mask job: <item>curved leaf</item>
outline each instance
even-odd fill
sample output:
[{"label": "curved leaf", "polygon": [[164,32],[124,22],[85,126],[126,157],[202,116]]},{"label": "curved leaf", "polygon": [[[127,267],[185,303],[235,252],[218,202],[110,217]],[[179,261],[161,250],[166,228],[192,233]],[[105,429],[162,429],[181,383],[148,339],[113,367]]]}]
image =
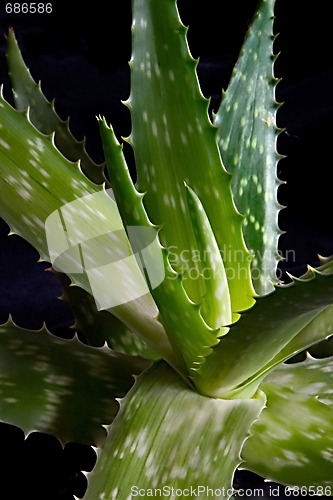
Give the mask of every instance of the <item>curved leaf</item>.
[{"label": "curved leaf", "polygon": [[[220,343],[214,348],[212,353],[200,367],[194,380],[195,384],[202,390],[209,391],[211,395],[223,397],[246,397],[255,392],[260,382],[270,369],[295,354],[295,349],[301,350],[326,337],[331,333],[332,323],[332,312],[330,308],[327,314],[322,312],[333,303],[333,281],[332,262],[315,270],[311,269],[301,278],[294,278],[292,284],[276,286],[275,291],[267,296],[258,298],[253,308],[243,314],[238,322],[231,327],[227,335],[221,338]],[[318,318],[317,331],[316,324],[310,325],[320,313],[324,314],[323,318]],[[309,325],[308,329],[302,335],[302,330]]]},{"label": "curved leaf", "polygon": [[173,266],[174,270],[188,278],[183,284],[192,302],[200,303],[205,287],[205,281],[199,274],[195,280],[190,278],[197,267],[195,256],[198,249],[191,227],[190,215],[187,209],[185,183],[193,189],[203,205],[223,259],[228,276],[238,276],[229,280],[232,311],[236,313],[249,307],[254,303],[250,274],[249,255],[244,245],[241,228],[243,219],[235,209],[231,193],[231,175],[223,168],[217,144],[217,128],[210,122],[208,114],[208,102],[201,93],[196,74],[197,63],[189,53],[186,37],[186,29],[179,19],[175,0],[162,0],[156,2],[146,1],[133,1],[133,50],[131,63],[131,94],[127,104],[131,112],[132,122],[132,131],[129,141],[134,149],[138,178],[137,187],[139,192],[145,193],[144,204],[151,222],[161,227],[160,236],[161,244],[167,249],[171,248],[176,257]]},{"label": "curved leaf", "polygon": [[297,363],[285,364],[280,366],[267,376],[264,383],[273,384],[284,387],[287,387],[296,392],[305,396],[310,396],[315,398],[329,406],[333,406],[333,358],[315,359],[309,356],[304,362]]},{"label": "curved leaf", "polygon": [[321,312],[300,331],[269,363],[267,366],[267,371],[271,371],[272,368],[277,366],[307,349],[311,353],[315,353],[321,349],[324,358],[332,354],[326,350],[325,346],[328,341],[327,337],[333,333],[333,305],[327,307]]},{"label": "curved leaf", "polygon": [[[254,423],[249,440],[245,444],[242,454],[245,461],[244,467],[270,479],[284,484],[308,487],[321,487],[324,495],[326,485],[329,489],[328,497],[332,495],[333,478],[333,408],[322,403],[315,398],[305,395],[310,393],[321,395],[327,400],[327,390],[331,395],[332,367],[332,360],[326,361],[326,369],[325,363],[321,363],[317,373],[318,363],[301,363],[297,369],[291,365],[276,370],[273,381],[278,383],[265,382],[260,385],[267,396],[267,406],[262,413],[258,421]],[[308,369],[315,374],[315,382],[310,373],[308,379],[299,377],[307,376]],[[310,381],[310,391],[306,387],[306,380]],[[301,385],[305,389],[297,390]]]},{"label": "curved leaf", "polygon": [[24,330],[18,327],[9,320],[5,325],[0,326],[0,377],[1,383],[0,420],[20,427],[27,433],[34,430],[54,434],[63,442],[72,441],[95,446],[100,445],[106,437],[102,425],[111,423],[118,410],[118,404],[114,399],[124,396],[134,381],[132,375],[140,373],[150,364],[141,358],[130,357],[116,353],[107,348],[93,348],[84,345],[75,338],[71,340],[64,340],[50,334],[45,328],[39,331]]},{"label": "curved leaf", "polygon": [[84,500],[132,498],[139,490],[144,497],[154,496],[154,488],[159,488],[172,498],[176,498],[176,490],[183,492],[185,497],[191,487],[205,496],[206,491],[198,490],[206,484],[217,496],[228,499],[233,493],[232,482],[234,471],[240,461],[240,452],[253,421],[258,417],[265,403],[265,396],[261,393],[256,399],[226,401],[208,398],[199,395],[186,385],[182,379],[164,363],[157,363],[137,380],[132,389],[120,403],[121,407],[117,417],[109,430],[108,441],[100,452],[96,467],[89,478],[89,486]]},{"label": "curved leaf", "polygon": [[[159,312],[158,319],[164,326],[177,357],[175,366],[178,371],[186,376],[198,366],[211,351],[210,346],[218,342],[217,337],[219,330],[210,328],[205,322],[200,312],[200,305],[192,303],[184,289],[182,277],[175,272],[170,265],[168,258],[168,251],[159,244],[159,229],[150,222],[143,204],[143,196],[136,189],[132,182],[121,147],[114,134],[113,129],[107,126],[105,120],[100,120],[101,132],[106,160],[109,168],[111,181],[121,217],[126,228],[146,228],[154,230],[157,236],[154,242],[157,254],[162,253],[162,262],[154,264],[154,254],[150,257],[154,267],[163,267],[163,280],[155,287],[151,288],[151,293],[157,305]],[[130,239],[134,251],[133,245],[140,247],[147,245],[139,245],[135,240],[140,238],[142,231],[134,231],[134,238]]]},{"label": "curved leaf", "polygon": [[187,203],[190,215],[191,222],[200,257],[200,267],[198,270],[205,282],[205,292],[202,298],[201,309],[201,313],[206,322],[212,328],[219,328],[222,326],[229,325],[232,321],[232,315],[228,282],[226,273],[221,255],[213,232],[206,214],[200,200],[194,191],[187,185]]},{"label": "curved leaf", "polygon": [[85,147],[85,141],[79,142],[72,135],[69,128],[69,121],[62,121],[57,114],[54,107],[54,102],[50,103],[45,97],[42,92],[40,84],[36,84],[24,62],[15,37],[14,31],[10,28],[7,39],[7,61],[13,92],[16,109],[19,111],[25,111],[29,108],[30,112],[29,114],[31,121],[40,132],[47,135],[55,133],[55,144],[64,155],[65,157],[74,162],[79,160],[83,171],[88,178],[93,182],[97,184],[109,183],[103,173],[104,165],[96,165],[87,153]]},{"label": "curved leaf", "polygon": [[243,226],[244,238],[247,246],[254,255],[251,265],[251,271],[254,288],[260,296],[273,290],[273,283],[277,283],[276,268],[279,260],[277,244],[280,233],[277,220],[280,207],[277,201],[277,188],[281,182],[277,180],[276,166],[280,157],[276,150],[276,142],[279,131],[276,125],[276,112],[279,106],[275,99],[275,88],[278,81],[273,75],[273,65],[275,58],[273,54],[273,25],[275,0],[262,0],[249,30],[230,82],[214,121],[219,126],[218,141],[225,168],[233,174],[232,191],[237,209],[246,216]]},{"label": "curved leaf", "polygon": [[[91,280],[81,262],[82,254],[81,243],[89,239],[89,243],[85,244],[85,258],[97,264],[102,260],[106,265],[109,251],[120,260],[129,256],[129,245],[114,200],[107,194],[102,186],[96,186],[83,175],[79,167],[68,160],[54,146],[53,137],[43,135],[31,123],[27,114],[20,113],[14,109],[1,97],[0,102],[0,181],[1,199],[0,214],[10,226],[12,231],[23,237],[37,249],[43,259],[53,263],[55,259],[50,255],[50,251],[68,252],[61,264],[67,264],[67,268],[62,267],[62,271],[66,272],[77,285],[93,294]],[[172,363],[174,356],[162,325],[155,320],[157,309],[150,294],[145,295],[111,308],[111,313],[123,322],[132,331],[140,336],[163,356]],[[116,286],[126,282],[126,273],[120,277],[104,273],[99,276],[100,295],[107,297],[111,295]],[[50,226],[47,241],[45,227],[47,219]]]}]

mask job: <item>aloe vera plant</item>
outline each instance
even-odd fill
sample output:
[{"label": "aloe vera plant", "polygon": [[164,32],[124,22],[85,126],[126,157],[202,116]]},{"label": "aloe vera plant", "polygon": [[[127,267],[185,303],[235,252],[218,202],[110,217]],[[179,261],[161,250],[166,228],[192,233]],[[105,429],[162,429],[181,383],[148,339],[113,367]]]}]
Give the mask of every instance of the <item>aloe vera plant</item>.
[{"label": "aloe vera plant", "polygon": [[196,75],[197,62],[190,54],[184,25],[180,21],[175,0],[133,0],[131,92],[126,104],[131,113],[132,131],[126,141],[133,147],[137,179],[133,182],[119,138],[104,118],[98,118],[107,167],[95,164],[86,152],[84,143],[77,143],[25,66],[12,30],[8,34],[7,56],[16,109],[0,99],[0,214],[14,232],[36,247],[42,260],[50,262],[63,287],[63,299],[71,306],[82,339],[64,340],[51,335],[45,327],[38,332],[21,329],[10,319],[1,328],[1,420],[20,426],[26,434],[36,429],[56,435],[62,442],[75,441],[98,447],[98,461],[88,478],[87,500],[154,496],[159,490],[172,498],[200,494],[204,497],[231,497],[234,472],[240,466],[282,484],[306,488],[318,494],[331,494],[333,466],[332,358],[314,359],[310,355],[299,365],[284,362],[326,339],[333,331],[333,258],[321,258],[321,264],[284,285],[277,277],[279,228],[277,192],[280,182],[276,175],[278,161],[276,116],[280,106],[274,95],[278,81],[274,75],[274,0],[261,0],[218,112],[211,118]]}]

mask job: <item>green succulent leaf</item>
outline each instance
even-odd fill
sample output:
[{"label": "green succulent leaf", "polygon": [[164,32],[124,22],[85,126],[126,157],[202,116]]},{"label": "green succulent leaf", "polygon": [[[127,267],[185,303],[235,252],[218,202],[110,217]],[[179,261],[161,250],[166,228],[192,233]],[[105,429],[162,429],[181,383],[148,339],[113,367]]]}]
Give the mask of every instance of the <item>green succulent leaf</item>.
[{"label": "green succulent leaf", "polygon": [[30,243],[37,248],[43,259],[49,260],[49,255],[45,232],[45,222],[48,216],[64,204],[87,195],[100,192],[102,188],[94,185],[83,175],[78,166],[65,159],[54,146],[53,135],[46,136],[36,130],[30,121],[28,113],[20,113],[10,106],[1,95],[0,102],[0,123],[1,139],[0,144],[1,194],[1,214],[13,231],[21,235]]},{"label": "green succulent leaf", "polygon": [[276,125],[276,112],[279,106],[275,99],[275,88],[278,81],[273,75],[273,65],[275,58],[273,51],[273,21],[275,0],[262,0],[250,28],[227,90],[224,94],[214,123],[219,126],[218,142],[225,167],[233,175],[232,190],[237,209],[246,216],[243,226],[243,232],[246,245],[254,255],[252,262],[252,279],[255,290],[260,296],[273,290],[273,283],[277,283],[276,268],[279,259],[277,245],[280,232],[277,221],[280,206],[277,201],[277,188],[280,183],[276,175],[276,166],[280,157],[276,150],[276,142],[279,131]]},{"label": "green succulent leaf", "polygon": [[263,377],[273,368],[298,352],[327,337],[332,331],[333,326],[331,305],[333,301],[333,279],[331,261],[317,270],[311,269],[301,278],[294,278],[292,284],[276,286],[275,291],[267,296],[258,298],[254,307],[243,314],[238,322],[231,326],[228,334],[221,338],[220,342],[197,372],[194,382],[203,391],[210,391],[210,395],[222,397],[247,397],[255,391]]},{"label": "green succulent leaf", "polygon": [[[136,249],[147,247],[147,243],[140,241],[142,237],[142,228],[147,228],[153,231],[156,237],[150,246],[153,250],[150,256],[150,264],[153,268],[153,274],[160,275],[162,270],[163,274],[157,285],[150,289],[159,311],[158,320],[163,324],[176,354],[176,363],[175,367],[179,372],[186,376],[204,361],[204,357],[211,353],[210,346],[217,343],[218,329],[214,330],[207,325],[200,312],[200,305],[192,302],[188,297],[183,285],[183,280],[170,266],[167,249],[163,248],[159,241],[159,228],[152,224],[149,220],[143,204],[144,196],[138,192],[132,182],[126,163],[121,146],[115,136],[113,129],[106,124],[105,120],[100,120],[100,125],[105,155],[117,204],[125,227],[131,229],[135,237],[130,238],[133,252],[136,253]],[[159,262],[155,256],[163,256]]]},{"label": "green succulent leaf", "polygon": [[199,267],[195,258],[199,250],[193,230],[186,200],[187,196],[184,182],[196,193],[206,213],[224,262],[227,275],[238,278],[228,280],[232,310],[235,314],[250,307],[254,302],[250,274],[249,255],[244,245],[242,234],[243,218],[235,209],[231,193],[231,176],[223,166],[217,144],[217,128],[211,124],[208,114],[208,102],[203,96],[199,87],[196,72],[197,63],[190,55],[187,44],[186,29],[179,18],[175,1],[163,0],[159,2],[139,1],[133,0],[133,49],[131,63],[131,95],[127,102],[132,118],[132,131],[129,141],[133,148],[136,162],[138,179],[137,184],[138,191],[145,194],[143,202],[150,220],[155,225],[162,226],[159,234],[161,243],[167,249],[171,249],[175,257],[171,267],[184,277],[183,285],[191,300],[198,304],[207,291],[204,277],[199,273],[196,280],[190,277]]},{"label": "green succulent leaf", "polygon": [[269,374],[263,383],[272,384],[285,387],[305,396],[315,397],[319,401],[329,406],[333,406],[333,358],[331,357],[320,359],[316,359],[309,356],[304,362],[296,363],[283,364]]},{"label": "green succulent leaf", "polygon": [[151,349],[145,342],[136,335],[122,322],[109,311],[98,311],[94,298],[87,292],[80,287],[70,282],[67,276],[53,270],[59,278],[63,287],[63,294],[61,298],[69,304],[74,316],[75,321],[72,328],[80,334],[88,345],[99,347],[103,346],[106,342],[109,347],[115,351],[130,355],[137,355],[149,359],[159,359],[158,354]]},{"label": "green succulent leaf", "polygon": [[116,353],[107,348],[93,348],[84,345],[75,338],[71,340],[64,340],[52,335],[44,328],[39,331],[23,330],[10,321],[0,327],[0,375],[1,385],[0,416],[1,420],[20,427],[27,433],[34,430],[54,434],[63,442],[72,441],[96,446],[101,445],[106,436],[102,425],[110,424],[118,410],[118,404],[115,398],[123,397],[134,382],[132,375],[141,373],[150,363],[138,357],[130,357]]},{"label": "green succulent leaf", "polygon": [[311,353],[315,353],[321,349],[323,358],[332,355],[325,346],[330,339],[326,338],[333,334],[333,304],[327,307],[312,320],[271,360],[267,368],[269,371],[274,367],[300,353],[307,349]]},{"label": "green succulent leaf", "polygon": [[332,384],[333,362],[332,358],[319,360],[307,359],[304,363],[283,365],[270,374],[260,386],[267,396],[267,406],[251,429],[251,436],[245,444],[242,454],[246,468],[280,483],[308,487],[319,487],[318,491],[325,495],[329,491],[325,487],[331,488],[333,484],[333,425]]},{"label": "green succulent leaf", "polygon": [[14,32],[11,28],[8,33],[7,42],[7,62],[12,86],[15,105],[18,111],[25,111],[29,108],[29,116],[32,123],[39,131],[46,135],[51,134],[55,132],[54,140],[57,147],[65,157],[74,162],[80,161],[81,169],[89,179],[96,184],[109,183],[103,173],[104,165],[97,165],[90,157],[87,153],[85,147],[85,141],[78,142],[73,136],[69,129],[69,120],[65,121],[61,120],[57,114],[54,107],[54,102],[49,102],[42,92],[40,84],[35,82],[26,66],[16,40]]},{"label": "green succulent leaf", "polygon": [[232,321],[232,315],[228,282],[227,276],[222,259],[215,237],[204,209],[198,197],[190,187],[186,185],[187,191],[187,203],[193,229],[195,238],[199,252],[201,265],[199,271],[205,281],[205,294],[202,299],[201,313],[206,322],[213,328],[218,328],[222,325],[229,325]]},{"label": "green succulent leaf", "polygon": [[[2,193],[0,214],[10,226],[12,231],[20,235],[35,247],[43,259],[56,264],[57,268],[69,275],[73,282],[100,299],[104,297],[116,297],[121,285],[126,288],[127,273],[118,274],[113,266],[106,266],[113,260],[121,260],[130,256],[130,247],[115,203],[102,186],[95,185],[84,176],[79,167],[65,158],[54,145],[53,136],[45,136],[30,123],[28,114],[16,111],[1,96],[0,102],[0,188]],[[174,355],[162,325],[156,321],[157,309],[149,292],[132,300],[123,302],[112,307],[107,304],[99,304],[99,308],[109,310],[129,328],[172,364]]]},{"label": "green succulent leaf", "polygon": [[120,409],[116,419],[110,428],[106,444],[100,452],[96,467],[89,478],[89,484],[85,500],[129,498],[137,491],[145,492],[145,497],[152,496],[155,488],[170,492],[170,498],[176,498],[176,491],[186,490],[191,486],[197,490],[204,485],[208,485],[213,490],[221,490],[220,498],[229,498],[232,494],[232,482],[234,471],[240,461],[240,452],[253,422],[257,418],[265,404],[265,396],[261,393],[255,399],[226,401],[203,397],[195,392],[172,370],[164,363],[158,363],[137,379],[132,389],[120,403]]}]

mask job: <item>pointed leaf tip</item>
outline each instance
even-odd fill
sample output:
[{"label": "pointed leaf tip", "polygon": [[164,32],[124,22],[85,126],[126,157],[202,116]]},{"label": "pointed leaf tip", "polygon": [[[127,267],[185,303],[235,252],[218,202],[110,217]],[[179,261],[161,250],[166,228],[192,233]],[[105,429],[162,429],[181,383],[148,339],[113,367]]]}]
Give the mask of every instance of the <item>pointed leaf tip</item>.
[{"label": "pointed leaf tip", "polygon": [[223,99],[213,122],[220,127],[218,133],[218,142],[222,158],[226,169],[233,174],[232,190],[237,210],[246,216],[243,226],[243,232],[246,245],[254,255],[251,265],[251,272],[253,285],[258,295],[264,295],[273,290],[273,283],[277,282],[276,272],[277,264],[277,245],[279,233],[277,222],[279,207],[277,203],[277,190],[280,183],[276,174],[276,167],[279,157],[276,148],[276,142],[279,131],[276,125],[276,113],[279,106],[275,99],[275,89],[277,82],[273,73],[273,40],[274,0],[261,2],[247,35],[239,58],[234,69],[227,91],[223,93]]}]

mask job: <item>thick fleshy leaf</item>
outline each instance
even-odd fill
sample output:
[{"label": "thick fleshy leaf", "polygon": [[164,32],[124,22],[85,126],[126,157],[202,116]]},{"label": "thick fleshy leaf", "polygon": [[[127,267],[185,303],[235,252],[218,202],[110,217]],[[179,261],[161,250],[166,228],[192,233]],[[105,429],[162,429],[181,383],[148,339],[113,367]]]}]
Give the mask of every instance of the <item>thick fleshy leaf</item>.
[{"label": "thick fleshy leaf", "polygon": [[90,445],[101,445],[105,437],[105,431],[102,426],[111,422],[118,411],[118,404],[115,399],[124,396],[134,382],[132,374],[138,374],[148,367],[149,362],[138,357],[130,357],[115,353],[107,348],[94,348],[86,346],[76,339],[64,340],[52,335],[45,329],[38,331],[25,330],[18,327],[9,320],[5,325],[0,326],[0,377],[1,383],[0,420],[20,427],[27,433],[34,430],[54,434],[63,442],[74,441]]},{"label": "thick fleshy leaf", "polygon": [[[333,279],[332,268],[332,260],[325,265],[315,270],[310,269],[302,278],[294,278],[292,284],[276,286],[275,291],[268,296],[259,298],[253,308],[243,314],[238,322],[230,328],[228,334],[224,336],[203,365],[199,368],[195,383],[202,391],[210,391],[211,396],[230,397],[248,397],[255,391],[263,377],[273,368],[298,352],[323,339],[331,333],[332,325],[332,309],[325,313],[326,308],[333,303]],[[318,330],[315,323],[310,324],[318,317],[318,321]],[[308,326],[306,330],[302,338],[302,330]],[[319,318],[320,312],[324,316]]]},{"label": "thick fleshy leaf", "polygon": [[204,496],[209,495],[206,490],[198,490],[207,484],[215,493],[216,497],[228,498],[233,494],[232,483],[234,471],[240,461],[240,452],[253,422],[257,418],[265,404],[265,397],[261,392],[255,399],[230,401],[207,398],[196,393],[173,371],[164,363],[158,363],[137,379],[132,389],[120,403],[120,410],[109,432],[106,444],[100,452],[94,472],[88,478],[89,482],[85,500],[131,498],[141,491],[141,496],[152,497],[155,488],[164,488],[170,498],[176,498],[187,494],[191,487]]},{"label": "thick fleshy leaf", "polygon": [[[158,319],[164,326],[171,343],[177,356],[177,370],[186,376],[198,366],[211,351],[210,347],[218,342],[219,329],[214,330],[206,324],[200,312],[200,305],[193,303],[188,297],[183,285],[182,277],[175,272],[170,265],[168,257],[168,251],[159,244],[159,229],[150,222],[147,215],[143,204],[144,196],[138,192],[132,182],[121,147],[116,138],[112,128],[108,127],[105,120],[100,120],[101,133],[106,160],[109,168],[110,178],[119,210],[125,227],[132,230],[133,237],[130,238],[132,249],[136,254],[135,246],[139,248],[147,247],[147,243],[142,244],[139,239],[143,237],[142,228],[146,228],[156,232],[156,237],[153,243],[155,249],[150,256],[150,261],[146,262],[146,268],[150,267],[153,271],[150,275],[150,290],[158,307],[159,313]],[[157,286],[151,286],[155,274],[160,275],[162,269],[163,279],[158,281]],[[159,255],[162,251],[162,262],[155,262],[155,254]]]},{"label": "thick fleshy leaf", "polygon": [[83,175],[78,166],[65,159],[54,146],[53,137],[43,135],[32,125],[27,114],[16,112],[1,96],[0,103],[0,149],[1,215],[11,227],[12,231],[18,233],[38,249],[42,258],[49,261],[49,254],[45,232],[45,220],[53,212],[65,204],[89,194],[100,192],[102,188],[94,185]]},{"label": "thick fleshy leaf", "polygon": [[326,405],[333,406],[333,357],[319,359],[315,359],[310,356],[303,362],[297,363],[283,364],[267,376],[264,383],[274,384],[289,388],[296,393],[314,397]]},{"label": "thick fleshy leaf", "polygon": [[243,226],[243,231],[246,245],[254,255],[251,265],[252,278],[255,290],[260,296],[273,290],[272,282],[277,283],[276,268],[279,259],[277,245],[280,232],[277,221],[280,206],[277,201],[277,189],[280,182],[277,178],[276,167],[279,157],[276,150],[276,142],[279,131],[276,126],[276,112],[279,106],[275,100],[275,87],[278,80],[274,78],[273,65],[275,58],[273,54],[273,20],[275,0],[262,0],[249,30],[230,82],[215,119],[214,123],[219,126],[218,141],[223,161],[227,170],[233,174],[232,191],[237,209],[246,216]]},{"label": "thick fleshy leaf", "polygon": [[13,29],[8,32],[7,45],[7,62],[12,86],[15,105],[18,111],[25,111],[29,108],[29,114],[31,121],[40,132],[47,135],[55,133],[55,144],[65,157],[74,162],[80,160],[81,167],[86,176],[93,182],[97,184],[109,183],[103,173],[104,166],[95,164],[86,151],[85,146],[85,141],[79,142],[74,138],[69,128],[69,121],[64,121],[60,119],[55,110],[54,103],[49,102],[42,92],[40,84],[35,82],[26,66],[16,40]]},{"label": "thick fleshy leaf", "polygon": [[307,349],[308,349],[310,353],[314,352],[315,353],[321,349],[322,353],[322,357],[326,357],[332,354],[325,346],[327,342],[327,337],[333,334],[333,305],[327,307],[317,316],[311,321],[270,361],[267,367],[268,371],[270,371],[272,367],[276,366]]},{"label": "thick fleshy leaf", "polygon": [[186,37],[186,29],[179,19],[175,0],[161,0],[157,2],[133,0],[133,50],[131,63],[131,94],[127,104],[131,112],[132,122],[132,131],[129,141],[134,149],[138,178],[137,187],[139,192],[145,193],[144,204],[151,222],[161,227],[160,234],[161,244],[167,249],[172,248],[174,256],[173,269],[184,276],[184,288],[193,302],[200,303],[205,290],[205,281],[200,271],[195,280],[190,277],[204,266],[204,262],[197,262],[195,258],[199,250],[193,232],[186,200],[187,195],[184,182],[196,193],[204,208],[223,259],[229,282],[232,310],[236,313],[249,307],[254,303],[250,274],[249,255],[244,245],[241,228],[243,219],[235,209],[231,193],[231,176],[223,167],[217,144],[217,128],[210,122],[208,114],[208,101],[204,99],[199,87],[196,72],[197,63],[189,53]]},{"label": "thick fleshy leaf", "polygon": [[[0,214],[10,226],[12,231],[20,235],[37,249],[43,259],[62,266],[61,270],[70,276],[73,282],[95,296],[98,291],[98,300],[117,296],[121,284],[126,289],[127,274],[114,272],[114,266],[106,266],[112,259],[121,261],[129,256],[130,252],[129,244],[115,203],[102,187],[94,184],[83,175],[78,165],[71,163],[58,151],[53,142],[53,136],[46,136],[39,132],[30,122],[27,114],[18,113],[1,97],[0,102],[0,179],[1,201]],[[108,309],[132,331],[139,335],[167,360],[173,363],[173,353],[162,325],[155,320],[157,309],[149,293],[133,297],[136,300],[122,301],[113,307],[113,302],[100,305],[102,309]],[[99,271],[99,266],[103,267],[103,272]]]},{"label": "thick fleshy leaf", "polygon": [[226,273],[223,262],[215,237],[204,209],[198,197],[191,188],[187,185],[187,203],[195,239],[199,251],[200,261],[204,264],[199,271],[205,281],[205,294],[202,299],[201,314],[209,326],[213,328],[219,328],[232,322],[232,315],[228,282]]},{"label": "thick fleshy leaf", "polygon": [[[317,491],[328,496],[332,495],[333,479],[333,408],[319,401],[321,399],[332,403],[332,360],[326,360],[316,361],[308,360],[298,366],[288,365],[277,369],[272,375],[272,381],[264,382],[261,386],[267,396],[267,406],[251,430],[252,435],[245,444],[242,455],[245,460],[244,467],[272,480],[285,484],[309,487],[318,487]],[[318,396],[319,400],[313,396]]]}]

